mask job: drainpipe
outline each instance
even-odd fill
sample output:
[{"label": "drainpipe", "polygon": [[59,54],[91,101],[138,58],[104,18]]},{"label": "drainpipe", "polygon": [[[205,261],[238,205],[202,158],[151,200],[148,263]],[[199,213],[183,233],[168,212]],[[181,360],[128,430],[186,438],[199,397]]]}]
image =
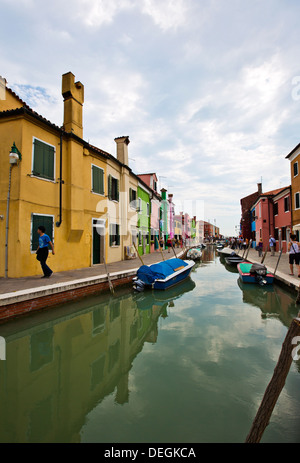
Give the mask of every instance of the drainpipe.
[{"label": "drainpipe", "polygon": [[11,163],[9,171],[9,183],[7,199],[6,218],[6,230],[5,249],[5,278],[8,278],[8,241],[9,221],[9,214],[10,200],[11,180],[11,174],[13,165]]},{"label": "drainpipe", "polygon": [[61,132],[60,139],[60,169],[59,188],[59,221],[55,223],[57,227],[60,227],[62,222],[62,184],[64,183],[62,179],[62,141],[63,139],[62,134]]}]

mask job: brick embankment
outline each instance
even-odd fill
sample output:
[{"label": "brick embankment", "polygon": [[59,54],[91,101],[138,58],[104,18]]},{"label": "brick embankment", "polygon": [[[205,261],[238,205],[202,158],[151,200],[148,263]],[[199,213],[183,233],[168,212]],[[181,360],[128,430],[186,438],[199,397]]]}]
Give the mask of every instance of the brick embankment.
[{"label": "brick embankment", "polygon": [[[0,279],[0,323],[35,311],[51,307],[92,295],[100,294],[101,292],[109,290],[109,284],[104,265],[99,265],[93,267],[70,271],[61,272],[54,274],[50,279],[41,279],[41,277],[27,277],[16,279]],[[141,264],[140,258],[129,260],[113,263],[107,266],[114,288],[123,285],[129,285]],[[147,255],[141,257],[145,265],[150,265],[162,260],[162,254],[157,252]],[[175,257],[173,252],[163,251],[164,259]],[[177,256],[181,258],[182,254],[180,249],[175,250]]]}]

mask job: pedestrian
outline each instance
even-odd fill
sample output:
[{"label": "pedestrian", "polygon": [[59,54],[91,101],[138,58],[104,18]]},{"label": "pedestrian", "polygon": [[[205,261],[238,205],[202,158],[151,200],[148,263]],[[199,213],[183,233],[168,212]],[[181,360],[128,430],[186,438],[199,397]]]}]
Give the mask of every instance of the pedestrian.
[{"label": "pedestrian", "polygon": [[168,237],[167,241],[168,253],[170,253],[170,249],[172,246],[172,241],[170,237]]},{"label": "pedestrian", "polygon": [[259,257],[262,257],[263,247],[263,243],[262,238],[260,238],[257,248]]},{"label": "pedestrian", "polygon": [[293,267],[294,263],[297,267],[298,272],[298,276],[300,279],[300,271],[299,267],[300,259],[300,248],[299,244],[296,240],[297,236],[293,233],[290,237],[290,241],[288,247],[289,257],[290,271],[290,275],[294,275]]},{"label": "pedestrian", "polygon": [[276,242],[275,238],[271,235],[269,237],[269,242],[271,254],[271,256],[274,256],[275,254]]},{"label": "pedestrian", "polygon": [[41,225],[40,227],[39,225],[37,232],[39,235],[39,245],[36,252],[37,256],[37,260],[39,260],[44,274],[45,275],[41,278],[48,278],[52,275],[53,271],[47,266],[46,261],[48,257],[49,249],[49,244],[51,247],[53,256],[55,254],[54,249],[53,243],[51,242],[50,238],[45,232],[45,227]]}]

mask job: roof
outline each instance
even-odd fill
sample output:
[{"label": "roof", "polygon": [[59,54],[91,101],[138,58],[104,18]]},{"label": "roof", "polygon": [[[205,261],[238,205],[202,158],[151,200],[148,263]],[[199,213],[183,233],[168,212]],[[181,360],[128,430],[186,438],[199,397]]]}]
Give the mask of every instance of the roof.
[{"label": "roof", "polygon": [[286,156],[286,160],[287,159],[293,155],[300,147],[300,143]]},{"label": "roof", "polygon": [[274,196],[280,193],[290,187],[288,186],[281,188],[269,191],[270,192],[262,193],[260,196],[260,197],[265,196]]},{"label": "roof", "polygon": [[[116,157],[109,153],[89,143],[79,137],[73,133],[65,132],[63,127],[59,127],[50,121],[39,114],[27,105],[14,91],[7,87],[6,90],[10,92],[22,105],[22,107],[10,110],[0,111],[0,118],[20,115],[21,116],[29,116],[45,124],[49,127],[63,135],[67,137],[76,139],[85,147],[90,149],[101,156],[111,160],[124,167],[125,166],[130,172],[141,184],[152,192],[157,199],[161,200],[161,197],[158,192],[156,192],[149,187],[137,174],[133,173],[129,166],[125,165],[119,161]],[[129,136],[119,137],[115,138],[115,140],[126,138],[125,142],[129,145]]]}]

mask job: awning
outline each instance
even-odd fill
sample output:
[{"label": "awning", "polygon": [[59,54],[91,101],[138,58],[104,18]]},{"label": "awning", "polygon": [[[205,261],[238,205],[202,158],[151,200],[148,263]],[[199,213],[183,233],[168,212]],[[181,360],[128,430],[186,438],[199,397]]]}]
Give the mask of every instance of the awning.
[{"label": "awning", "polygon": [[299,224],[293,225],[292,228],[294,230],[300,230],[300,222]]}]

